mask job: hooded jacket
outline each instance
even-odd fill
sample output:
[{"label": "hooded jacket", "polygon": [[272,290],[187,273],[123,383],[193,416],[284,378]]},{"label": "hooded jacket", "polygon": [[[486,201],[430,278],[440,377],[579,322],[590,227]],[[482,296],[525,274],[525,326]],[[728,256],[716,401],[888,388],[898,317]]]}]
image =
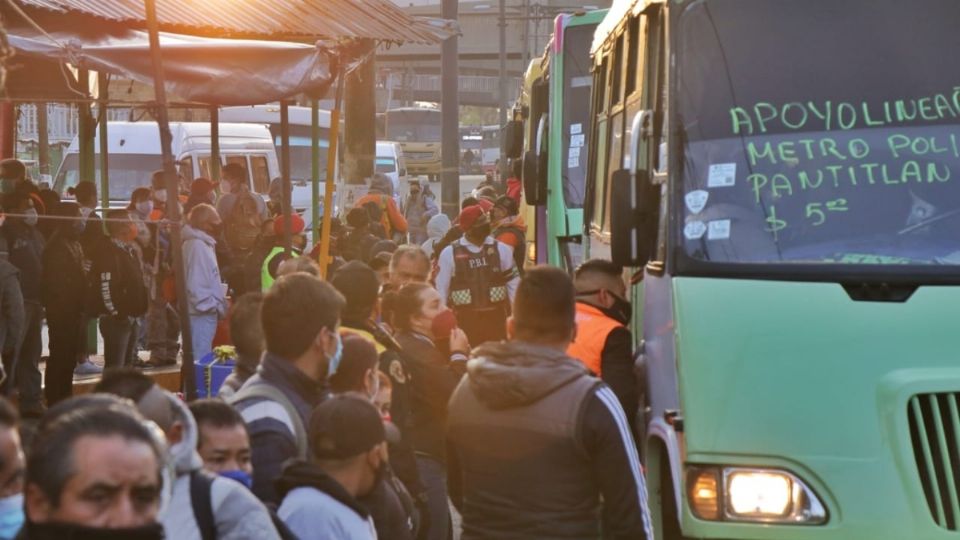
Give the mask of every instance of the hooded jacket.
[{"label": "hooded jacket", "polygon": [[146,313],[148,306],[148,297],[140,263],[131,247],[112,238],[104,243],[95,251],[90,280],[91,294],[90,308],[95,315],[107,314],[106,315],[126,317],[140,317]]},{"label": "hooded jacket", "polygon": [[429,219],[426,229],[428,238],[421,246],[427,256],[432,258],[435,252],[435,248],[451,228],[451,220],[444,214],[437,214]]},{"label": "hooded jacket", "polygon": [[187,225],[182,228],[184,266],[186,270],[186,283],[189,311],[191,315],[216,313],[222,317],[226,314],[227,305],[216,257],[216,241],[207,233]]},{"label": "hooded jacket", "polygon": [[[184,424],[182,440],[171,446],[169,456],[175,475],[171,498],[159,517],[168,538],[182,540],[202,540],[201,533],[198,527],[190,490],[191,473],[201,470],[203,463],[197,451],[198,428],[186,404],[172,394],[166,393],[174,409],[177,420]],[[242,484],[231,479],[218,477],[211,483],[211,504],[218,540],[280,539],[267,508]]]},{"label": "hooded jacket", "polygon": [[315,465],[296,460],[285,467],[282,475],[277,481],[277,489],[283,500],[277,513],[287,526],[300,538],[321,538],[327,540],[375,540],[377,536],[373,521],[368,510],[349,493],[335,480]]},{"label": "hooded jacket", "polygon": [[495,538],[507,540],[598,538],[602,527],[604,538],[653,539],[645,488],[634,440],[620,404],[608,387],[587,372],[583,365],[559,350],[522,342],[487,343],[474,351],[475,358],[468,363],[467,375],[451,397],[447,432],[453,452],[451,458],[463,484],[463,539]]}]

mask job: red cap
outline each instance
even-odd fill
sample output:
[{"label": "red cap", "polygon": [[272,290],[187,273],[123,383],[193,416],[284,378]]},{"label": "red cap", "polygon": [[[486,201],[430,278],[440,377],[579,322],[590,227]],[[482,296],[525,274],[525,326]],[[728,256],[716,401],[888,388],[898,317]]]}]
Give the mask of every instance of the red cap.
[{"label": "red cap", "polygon": [[[303,232],[305,228],[305,223],[302,217],[296,213],[291,213],[291,234],[299,234]],[[283,215],[279,215],[274,219],[273,226],[275,235],[280,236],[284,234],[284,226],[285,220]]]},{"label": "red cap", "polygon": [[485,210],[479,205],[473,205],[467,207],[462,210],[458,218],[458,221],[461,231],[469,231],[478,219],[485,214]]}]

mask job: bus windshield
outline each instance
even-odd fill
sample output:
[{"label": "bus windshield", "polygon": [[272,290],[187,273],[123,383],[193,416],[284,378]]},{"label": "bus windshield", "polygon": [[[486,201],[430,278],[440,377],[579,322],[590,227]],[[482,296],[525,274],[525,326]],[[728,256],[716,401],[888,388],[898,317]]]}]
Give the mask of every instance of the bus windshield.
[{"label": "bus windshield", "polygon": [[441,114],[439,110],[425,109],[421,110],[397,110],[387,111],[386,123],[387,139],[402,142],[439,142],[441,138]]},{"label": "bus windshield", "polygon": [[917,0],[908,6],[893,0],[700,0],[687,6],[679,21],[677,106],[682,157],[681,191],[683,214],[678,233],[686,257],[714,263],[755,263],[913,265],[960,264],[960,59],[950,52],[960,49],[960,35],[954,22],[960,19],[960,4],[952,0]]},{"label": "bus windshield", "polygon": [[562,152],[560,165],[563,182],[563,194],[566,207],[574,209],[583,207],[586,180],[588,137],[590,121],[590,104],[592,83],[590,51],[590,46],[596,24],[572,26],[565,30],[563,42],[563,74],[564,84],[562,102],[561,148]]}]

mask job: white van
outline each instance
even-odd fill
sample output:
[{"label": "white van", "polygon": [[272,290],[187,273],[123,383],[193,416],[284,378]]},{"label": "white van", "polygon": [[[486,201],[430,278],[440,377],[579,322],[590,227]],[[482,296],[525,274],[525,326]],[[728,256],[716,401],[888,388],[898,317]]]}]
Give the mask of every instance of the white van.
[{"label": "white van", "polygon": [[[292,188],[291,200],[294,210],[304,211],[312,207],[312,112],[310,107],[290,106],[288,110],[291,168],[290,172]],[[279,154],[282,145],[281,132],[280,105],[276,104],[265,105],[224,107],[219,110],[220,122],[234,122],[266,124],[273,136],[275,146]],[[318,114],[319,126],[320,167],[319,174],[321,201],[324,195],[327,173],[331,112],[321,109]],[[335,165],[334,178],[339,182],[339,162]],[[334,190],[334,203],[336,203],[339,189]]]},{"label": "white van", "polygon": [[405,179],[407,174],[401,146],[400,143],[389,141],[376,141],[376,147],[375,172],[384,174],[391,179],[394,187],[394,195],[401,195],[401,180]]},{"label": "white van", "polygon": [[[162,160],[158,125],[154,122],[109,122],[108,127],[108,159],[111,207],[123,207],[128,204],[133,191],[140,187],[149,187],[152,173],[162,168]],[[265,125],[220,123],[219,138],[221,166],[231,163],[240,163],[248,172],[248,184],[252,190],[267,197],[271,179],[280,176],[278,159],[271,134]],[[172,133],[172,153],[187,186],[196,178],[210,178],[211,141],[209,123],[195,122],[174,122],[169,125]],[[54,182],[54,190],[63,195],[80,181],[78,139],[74,138],[67,150]],[[94,143],[98,155],[96,160],[97,182],[99,189],[99,132]]]}]

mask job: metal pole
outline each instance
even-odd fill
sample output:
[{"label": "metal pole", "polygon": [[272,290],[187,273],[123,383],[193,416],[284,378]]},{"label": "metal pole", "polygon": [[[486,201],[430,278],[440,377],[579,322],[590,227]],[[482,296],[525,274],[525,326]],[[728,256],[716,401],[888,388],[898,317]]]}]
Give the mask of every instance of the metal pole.
[{"label": "metal pole", "polygon": [[291,202],[291,185],[290,172],[291,168],[290,159],[290,146],[289,137],[290,133],[289,124],[289,105],[287,101],[281,101],[280,117],[281,123],[281,151],[282,201],[282,209],[284,221],[283,240],[283,246],[285,254],[289,257],[292,250],[292,237],[291,233],[292,225]]},{"label": "metal pole", "polygon": [[168,197],[166,208],[167,217],[171,224],[171,244],[181,326],[183,360],[181,366],[181,385],[188,401],[196,398],[196,387],[192,345],[192,334],[187,303],[184,268],[181,246],[181,222],[178,179],[172,154],[172,135],[170,131],[164,82],[164,74],[159,39],[158,24],[156,14],[156,0],[144,0],[154,75],[154,87],[157,105],[157,117],[161,145],[163,168]]},{"label": "metal pole", "polygon": [[[219,108],[215,106],[210,109],[211,154],[210,161],[210,168],[209,173],[211,177],[210,179],[219,190],[219,182],[221,178],[221,161],[219,134]],[[225,219],[225,216],[220,217]]]},{"label": "metal pole", "polygon": [[[319,116],[319,100],[314,97],[311,101],[311,174],[312,198],[311,213],[312,235],[314,243],[320,238],[320,217],[319,213],[320,197],[319,174],[320,176],[320,148],[319,141],[320,137]],[[324,202],[324,208],[332,208],[332,204],[328,200]],[[327,182],[332,182],[332,178],[328,178]]]},{"label": "metal pole", "polygon": [[[110,195],[109,188],[108,121],[107,109],[108,93],[108,75],[104,72],[98,72],[99,101],[98,105],[99,149],[100,187],[101,197],[101,206],[104,210],[104,216],[109,207]],[[106,222],[103,223],[106,231]]]},{"label": "metal pole", "polygon": [[48,130],[48,104],[44,102],[36,104],[37,116],[38,155],[39,174],[43,175],[50,175],[49,135]]},{"label": "metal pole", "polygon": [[332,223],[334,186],[338,155],[340,114],[343,103],[343,96],[345,84],[345,73],[341,70],[338,77],[334,106],[331,112],[330,122],[327,171],[325,187],[323,222],[322,228],[320,261],[321,275],[326,278],[330,260],[329,252]]},{"label": "metal pole", "polygon": [[0,159],[15,158],[16,146],[16,127],[17,122],[16,115],[16,109],[12,101],[2,101],[0,104]]},{"label": "metal pole", "polygon": [[[443,42],[441,52],[441,94],[442,128],[441,156],[442,160],[442,211],[453,220],[459,212],[460,179],[459,174],[460,153],[459,144],[460,140],[459,133],[458,37],[454,35]],[[443,0],[442,9],[442,17],[449,20],[458,20],[458,0]]]},{"label": "metal pole", "polygon": [[[499,0],[499,18],[498,22],[499,30],[499,124],[501,129],[506,125],[507,117],[507,91],[506,64],[506,31],[505,8],[506,0]],[[505,137],[503,137],[501,131],[500,144],[499,170],[501,179],[506,179],[507,169],[505,153]]]}]

